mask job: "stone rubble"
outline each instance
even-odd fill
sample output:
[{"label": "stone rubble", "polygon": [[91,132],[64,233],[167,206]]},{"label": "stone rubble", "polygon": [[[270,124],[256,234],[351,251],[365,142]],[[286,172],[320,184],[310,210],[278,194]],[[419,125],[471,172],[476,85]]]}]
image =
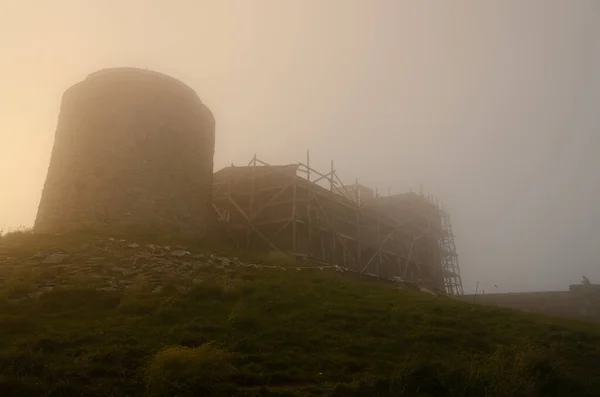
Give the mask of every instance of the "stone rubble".
[{"label": "stone rubble", "polygon": [[202,283],[202,277],[225,276],[225,266],[215,266],[212,262],[225,263],[229,266],[233,266],[234,262],[216,255],[193,254],[186,250],[154,245],[143,245],[110,238],[96,241],[78,249],[53,252],[39,252],[27,259],[15,257],[0,257],[0,285],[13,284],[32,284],[29,291],[21,297],[36,299],[55,288],[66,286],[90,285],[100,291],[115,292],[139,286],[153,292],[161,292],[166,279],[178,280],[180,292],[185,293],[190,289],[185,283],[192,285]]},{"label": "stone rubble", "polygon": [[54,253],[45,257],[42,261],[43,264],[57,265],[62,263],[63,261],[69,257],[69,255],[68,254],[58,253]]},{"label": "stone rubble", "polygon": [[[187,293],[195,285],[202,284],[206,279],[215,278],[223,279],[234,278],[238,267],[265,268],[289,270],[282,266],[247,263],[242,262],[236,257],[225,257],[214,254],[193,253],[180,247],[162,246],[152,244],[144,245],[111,238],[96,241],[73,250],[58,250],[47,252],[39,252],[25,260],[15,257],[0,257],[0,286],[19,285],[28,285],[27,291],[19,295],[20,298],[38,299],[44,294],[60,287],[92,287],[99,291],[110,292],[124,291],[133,288],[154,293],[162,292],[166,283],[176,282],[179,293]],[[347,272],[348,270],[335,266],[314,265],[306,266],[290,267],[295,270],[332,268],[338,272]],[[411,288],[398,280],[397,284],[400,289]],[[420,291],[436,295],[434,291]]]}]

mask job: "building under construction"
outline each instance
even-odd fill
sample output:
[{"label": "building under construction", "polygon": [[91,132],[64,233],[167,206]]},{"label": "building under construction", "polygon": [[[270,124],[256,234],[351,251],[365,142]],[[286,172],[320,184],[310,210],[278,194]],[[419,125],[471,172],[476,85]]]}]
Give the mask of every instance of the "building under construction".
[{"label": "building under construction", "polygon": [[463,295],[463,290],[451,226],[446,210],[430,197],[421,194],[409,193],[382,197],[357,182],[349,186],[343,184],[332,165],[328,173],[322,173],[311,168],[309,156],[305,163],[276,166],[265,163],[255,156],[247,166],[232,166],[215,172],[213,196],[215,208],[228,233],[236,243],[242,246],[282,252],[318,263],[337,265],[347,270],[384,279],[413,283],[453,295]]}]

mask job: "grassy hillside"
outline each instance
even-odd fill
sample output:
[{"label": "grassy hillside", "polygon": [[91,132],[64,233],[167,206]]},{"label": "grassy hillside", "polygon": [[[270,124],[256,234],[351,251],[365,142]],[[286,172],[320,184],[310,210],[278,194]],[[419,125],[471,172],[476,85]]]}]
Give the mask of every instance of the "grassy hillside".
[{"label": "grassy hillside", "polygon": [[474,305],[361,280],[329,269],[299,268],[282,258],[265,258],[257,262],[226,259],[199,248],[166,247],[87,237],[37,237],[24,233],[0,237],[0,396],[262,396],[600,396],[600,327],[591,324]]}]

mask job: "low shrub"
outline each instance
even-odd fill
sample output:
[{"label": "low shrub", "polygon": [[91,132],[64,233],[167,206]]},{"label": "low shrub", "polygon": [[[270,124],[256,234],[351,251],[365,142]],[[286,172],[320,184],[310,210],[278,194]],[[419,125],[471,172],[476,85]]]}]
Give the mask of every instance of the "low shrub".
[{"label": "low shrub", "polygon": [[146,372],[146,383],[148,395],[157,397],[170,396],[216,396],[225,395],[236,388],[232,379],[237,371],[231,362],[232,357],[229,352],[210,343],[201,346],[193,348],[178,346],[174,346],[165,348],[154,355]]}]

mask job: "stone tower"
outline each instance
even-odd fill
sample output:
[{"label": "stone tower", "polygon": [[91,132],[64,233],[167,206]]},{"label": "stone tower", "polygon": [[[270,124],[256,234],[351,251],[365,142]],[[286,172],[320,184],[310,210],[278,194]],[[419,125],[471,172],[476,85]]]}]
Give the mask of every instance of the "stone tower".
[{"label": "stone tower", "polygon": [[96,72],[68,89],[63,96],[50,163],[34,227],[37,232],[59,233],[81,229],[105,229],[118,231],[171,232],[200,237],[206,233],[207,217],[211,212],[215,122],[213,115],[192,89],[175,79],[156,72],[132,68],[112,68]]}]

